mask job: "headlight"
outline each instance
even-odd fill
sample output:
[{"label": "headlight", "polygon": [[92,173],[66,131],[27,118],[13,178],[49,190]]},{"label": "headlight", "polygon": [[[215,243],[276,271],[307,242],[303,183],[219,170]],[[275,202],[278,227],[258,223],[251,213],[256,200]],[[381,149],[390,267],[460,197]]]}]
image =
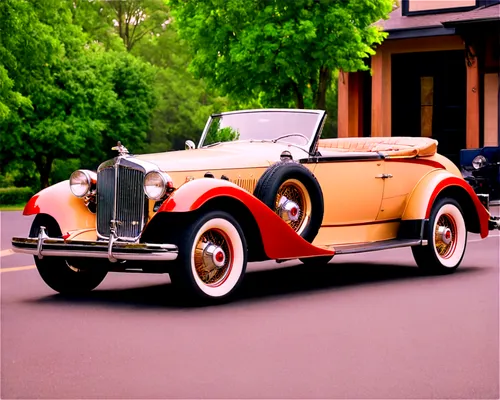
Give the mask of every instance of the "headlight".
[{"label": "headlight", "polygon": [[487,161],[486,157],[482,156],[483,155],[479,155],[475,157],[472,162],[472,166],[476,169],[478,169],[483,167],[486,165]]},{"label": "headlight", "polygon": [[70,188],[73,194],[77,197],[83,197],[88,194],[91,189],[92,179],[91,174],[90,176],[90,171],[82,170],[78,170],[73,172],[70,178]]},{"label": "headlight", "polygon": [[144,191],[148,198],[152,200],[160,200],[165,194],[168,188],[172,188],[173,186],[172,180],[168,174],[162,172],[156,171],[152,171],[147,173],[144,180]]}]

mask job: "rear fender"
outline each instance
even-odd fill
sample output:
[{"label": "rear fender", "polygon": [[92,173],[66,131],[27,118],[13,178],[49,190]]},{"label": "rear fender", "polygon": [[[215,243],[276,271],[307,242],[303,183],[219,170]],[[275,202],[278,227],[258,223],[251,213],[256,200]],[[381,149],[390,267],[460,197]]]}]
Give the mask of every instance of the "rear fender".
[{"label": "rear fender", "polygon": [[323,249],[312,245],[301,237],[267,206],[247,191],[228,181],[210,178],[202,178],[185,183],[166,200],[159,209],[157,213],[168,212],[191,212],[199,209],[209,201],[219,198],[231,198],[238,201],[247,208],[253,217],[259,229],[266,256],[271,259],[288,259],[318,256],[335,255],[334,251]]},{"label": "rear fender", "polygon": [[70,189],[69,181],[65,180],[42,190],[36,194],[29,200],[24,209],[23,215],[47,214],[56,220],[63,234],[74,231],[95,229],[95,214],[91,213],[82,200],[73,195]]},{"label": "rear fender", "polygon": [[488,222],[490,217],[490,213],[483,205],[471,186],[462,178],[456,176],[447,171],[441,170],[437,170],[431,172],[421,179],[411,194],[401,220],[418,220],[429,219],[433,204],[438,197],[449,194],[452,197],[456,198],[464,209],[465,216],[469,231],[480,234],[482,238],[487,237],[489,232]]}]

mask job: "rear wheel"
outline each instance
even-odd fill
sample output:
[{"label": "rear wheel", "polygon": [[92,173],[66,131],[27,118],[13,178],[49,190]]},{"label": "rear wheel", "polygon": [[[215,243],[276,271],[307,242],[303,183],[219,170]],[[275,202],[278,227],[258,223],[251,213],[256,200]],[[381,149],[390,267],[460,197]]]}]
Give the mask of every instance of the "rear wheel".
[{"label": "rear wheel", "polygon": [[[103,266],[86,267],[80,263],[76,264],[74,260],[57,257],[44,257],[41,259],[34,255],[34,260],[38,271],[44,282],[55,291],[67,295],[74,295],[83,294],[91,291],[97,287],[104,279],[109,271]],[[38,215],[31,226],[30,237],[37,237],[41,226],[45,226],[48,236],[53,237],[61,237],[62,235],[59,227],[56,221],[52,218],[46,215]]]},{"label": "rear wheel", "polygon": [[182,233],[178,237],[177,244],[179,248],[179,256],[170,273],[170,277],[173,284],[179,287],[188,298],[218,300],[226,299],[232,295],[241,283],[246,269],[247,259],[247,245],[242,229],[236,220],[230,214],[220,211],[212,211],[198,218],[191,224],[185,227]]},{"label": "rear wheel", "polygon": [[436,202],[433,206],[429,220],[426,235],[428,242],[428,246],[416,246],[412,247],[413,256],[417,264],[423,271],[431,273],[444,274],[454,272],[460,264],[465,254],[467,239],[467,231],[465,222],[461,208],[456,200],[449,198],[442,198]]}]

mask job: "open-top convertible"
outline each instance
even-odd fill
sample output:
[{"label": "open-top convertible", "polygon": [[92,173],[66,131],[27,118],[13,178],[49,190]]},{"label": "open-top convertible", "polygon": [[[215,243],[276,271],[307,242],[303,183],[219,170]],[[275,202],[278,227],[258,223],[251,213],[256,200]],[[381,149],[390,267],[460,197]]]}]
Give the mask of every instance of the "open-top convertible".
[{"label": "open-top convertible", "polygon": [[24,209],[24,215],[36,215],[28,237],[11,239],[15,252],[33,254],[40,276],[55,291],[71,294],[89,291],[98,286],[109,271],[156,273],[168,273],[173,283],[190,296],[208,299],[221,299],[233,294],[243,279],[248,261],[300,259],[304,263],[327,263],[335,255],[411,246],[417,266],[430,273],[450,273],[458,267],[465,253],[468,232],[478,233],[484,239],[492,229],[500,229],[499,219],[490,214],[486,201],[476,194],[453,163],[437,153],[437,141],[427,138],[396,137],[320,139],[326,116],[325,111],[267,109],[230,112],[210,116],[198,145],[188,140],[186,150],[134,156],[120,143],[114,148],[119,155],[102,163],[96,171],[78,170],[66,181],[55,184],[33,196]]}]

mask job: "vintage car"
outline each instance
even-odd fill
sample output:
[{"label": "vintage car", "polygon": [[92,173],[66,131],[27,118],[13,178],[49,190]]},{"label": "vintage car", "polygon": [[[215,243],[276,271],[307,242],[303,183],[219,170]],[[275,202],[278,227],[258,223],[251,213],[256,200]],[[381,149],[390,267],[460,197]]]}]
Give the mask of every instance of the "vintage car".
[{"label": "vintage car", "polygon": [[460,165],[464,178],[473,188],[478,195],[487,195],[488,200],[498,202],[500,199],[500,146],[487,146],[487,147],[472,149],[463,149],[460,153]]},{"label": "vintage car", "polygon": [[197,146],[188,139],[185,150],[151,154],[133,155],[120,143],[114,148],[118,153],[115,158],[105,161],[94,171],[77,169],[69,179],[42,190],[27,203],[23,215],[36,215],[28,236],[12,238],[15,252],[33,254],[41,278],[55,291],[68,294],[81,293],[95,289],[110,271],[125,272],[168,273],[179,294],[193,298],[218,301],[234,294],[245,274],[247,262],[269,260],[279,261],[298,259],[307,265],[328,263],[333,256],[411,246],[416,264],[427,273],[451,273],[458,267],[464,255],[468,232],[478,233],[483,239],[500,226],[498,218],[491,215],[455,165],[437,152],[437,141],[427,138],[396,137],[320,139],[326,115],[322,110],[261,109],[230,112],[210,116]]}]

